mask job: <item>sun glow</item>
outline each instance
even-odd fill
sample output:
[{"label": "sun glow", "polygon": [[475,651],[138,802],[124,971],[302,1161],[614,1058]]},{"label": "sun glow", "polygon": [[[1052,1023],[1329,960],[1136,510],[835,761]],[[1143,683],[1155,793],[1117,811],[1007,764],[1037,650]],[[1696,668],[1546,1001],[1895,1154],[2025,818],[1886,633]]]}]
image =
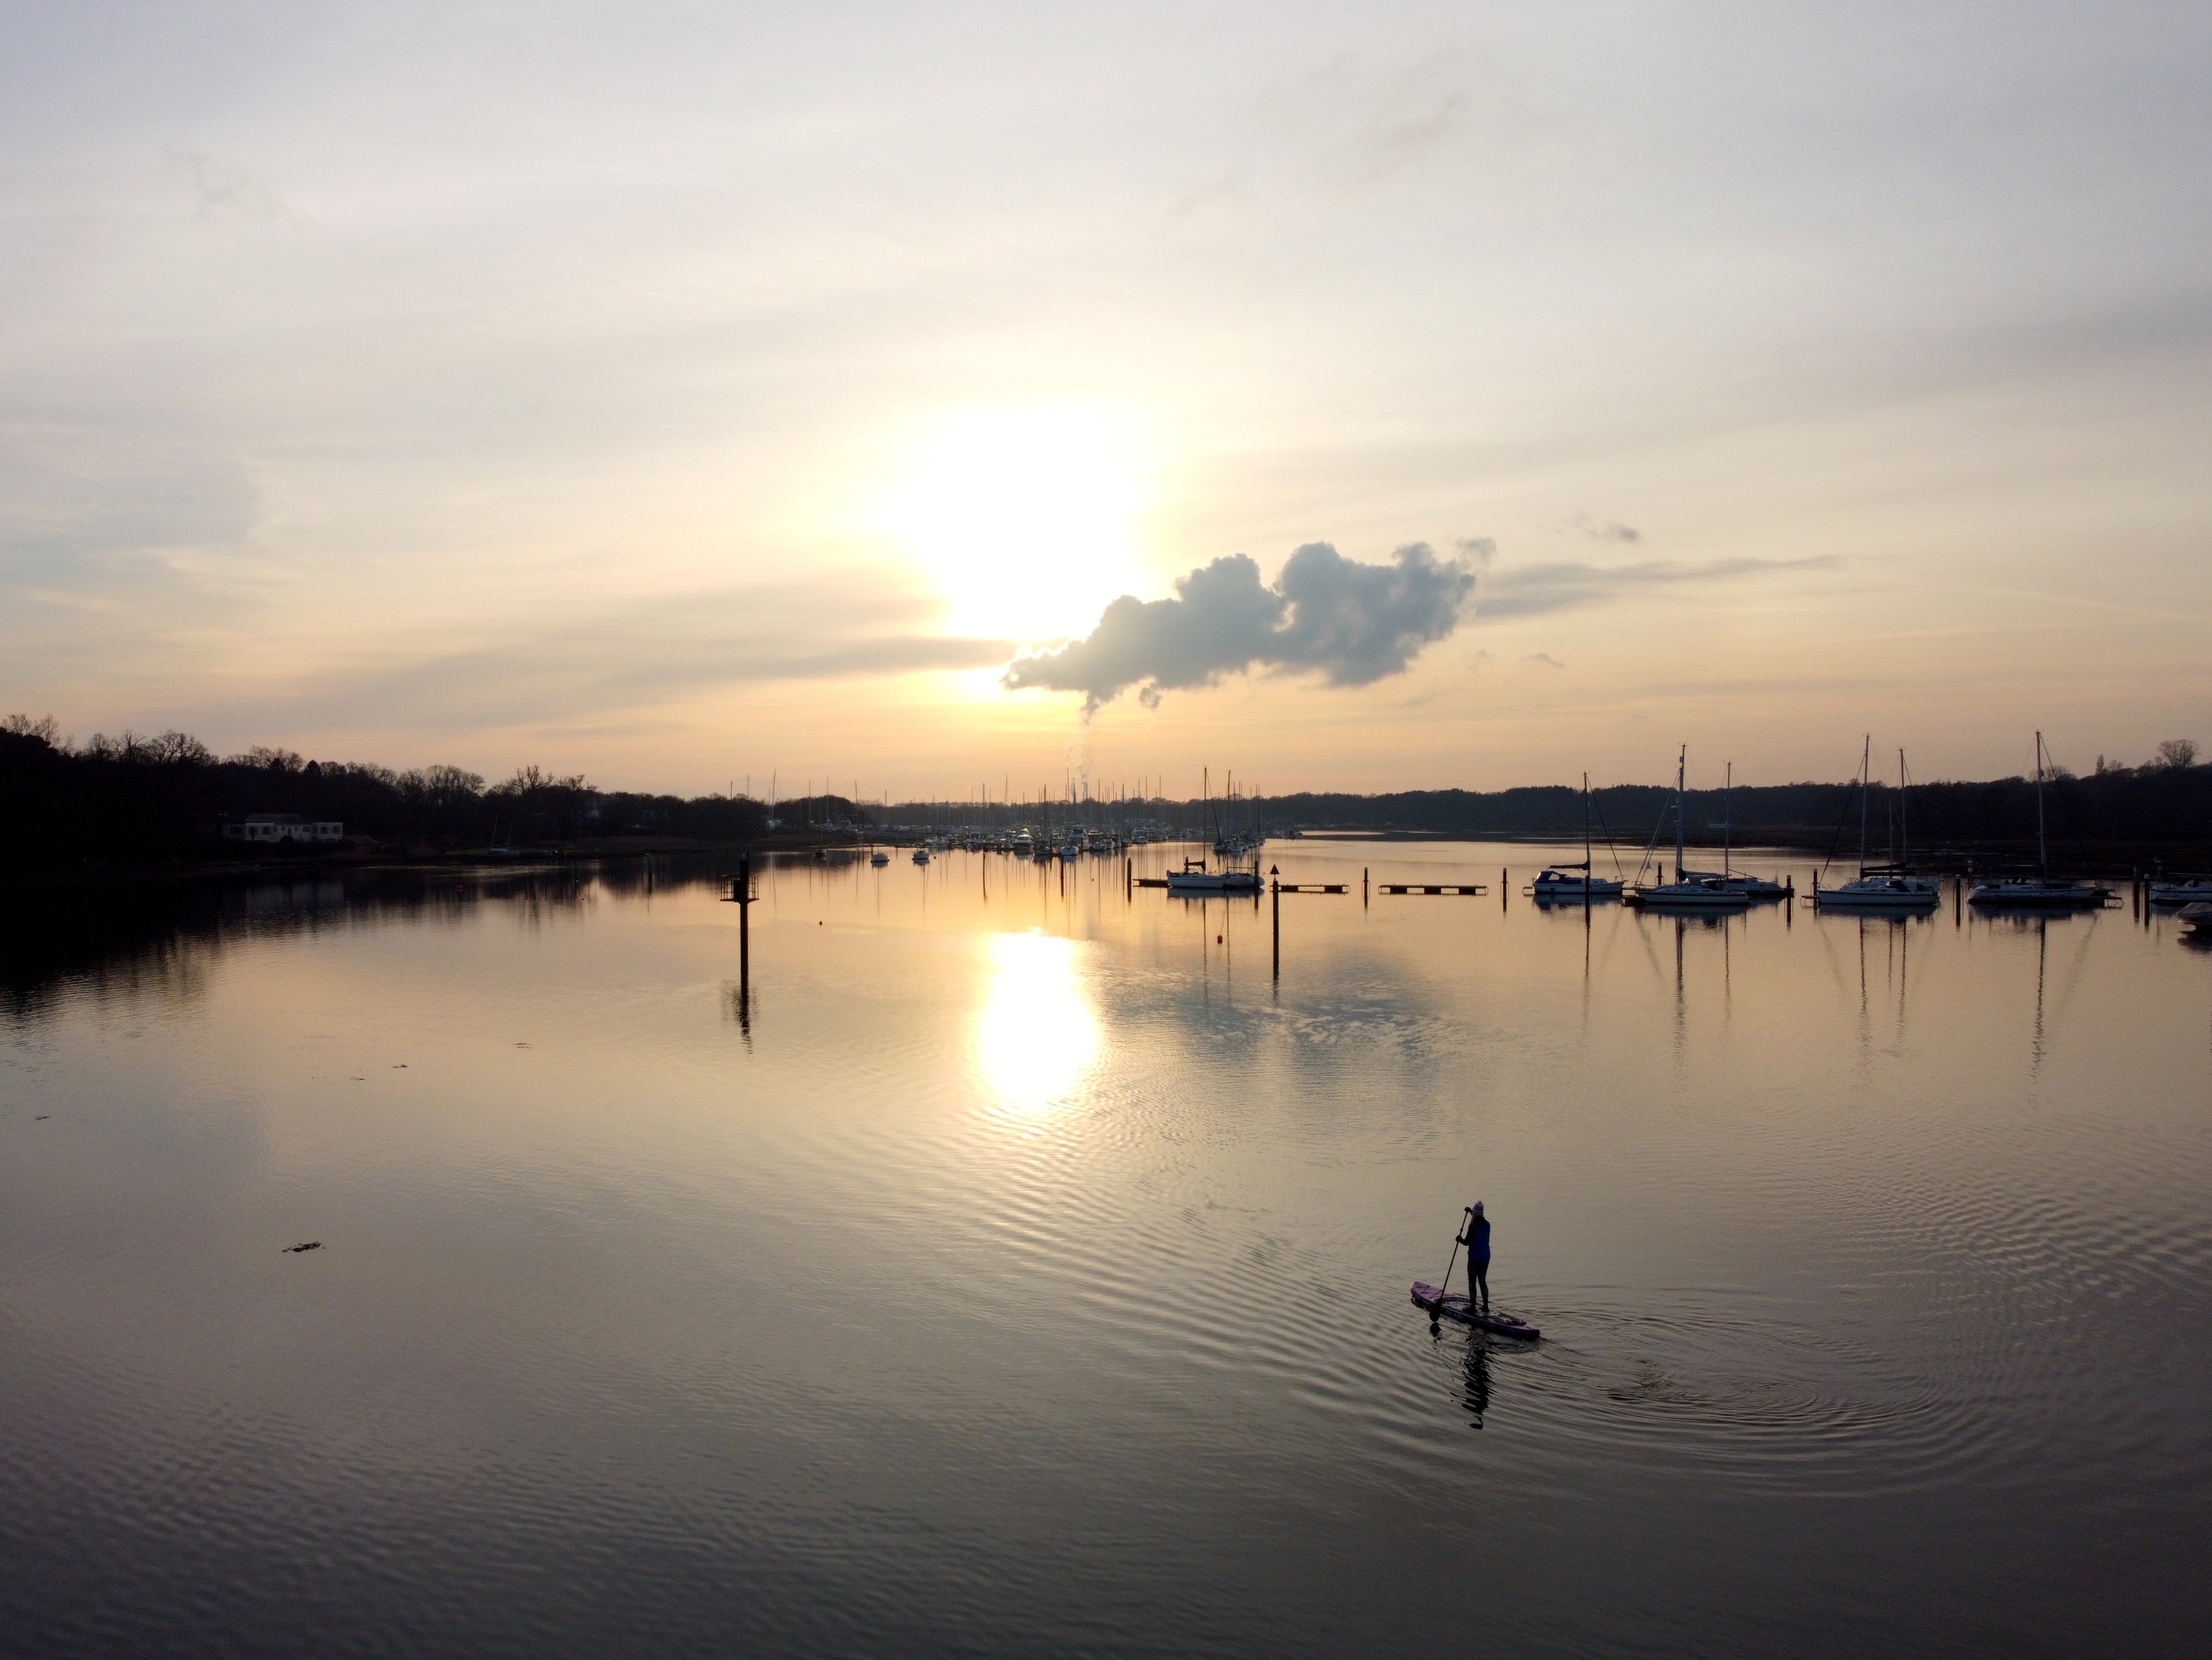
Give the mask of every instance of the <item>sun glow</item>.
[{"label": "sun glow", "polygon": [[1139,521],[1150,502],[1147,471],[1124,423],[1098,407],[1043,404],[968,410],[944,417],[915,441],[903,471],[880,502],[876,528],[901,544],[947,603],[947,631],[1031,643],[1088,633],[1109,600],[1140,584]]},{"label": "sun glow", "polygon": [[1091,1066],[1101,1044],[1098,1024],[1077,971],[1077,946],[1069,940],[1034,932],[997,936],[992,945],[995,972],[988,1001],[980,1014],[975,1038],[981,1073],[996,1106],[1022,1114],[1036,1114],[1062,1101]]}]

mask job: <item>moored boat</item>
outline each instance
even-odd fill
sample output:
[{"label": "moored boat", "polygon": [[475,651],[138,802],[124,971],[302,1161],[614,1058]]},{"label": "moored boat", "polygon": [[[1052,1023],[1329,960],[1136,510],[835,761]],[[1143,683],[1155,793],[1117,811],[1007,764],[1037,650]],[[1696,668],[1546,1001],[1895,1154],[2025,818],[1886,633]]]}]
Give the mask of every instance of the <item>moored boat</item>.
[{"label": "moored boat", "polygon": [[1677,826],[1674,879],[1673,882],[1637,885],[1632,902],[1641,908],[1713,912],[1747,909],[1753,898],[1740,880],[1728,876],[1688,872],[1684,866],[1686,832],[1684,812],[1686,792],[1686,745],[1678,756],[1677,794],[1674,811]]},{"label": "moored boat", "polygon": [[2161,906],[2186,906],[2201,903],[2212,903],[2212,877],[2197,876],[2177,876],[2153,879],[2148,885],[2148,897],[2150,903]]},{"label": "moored boat", "polygon": [[1208,871],[1202,860],[1186,859],[1182,870],[1167,872],[1166,885],[1170,894],[1206,895],[1257,893],[1261,886],[1261,878],[1255,871],[1243,870]]},{"label": "moored boat", "polygon": [[2055,878],[2049,876],[2045,804],[2045,747],[2039,730],[2035,733],[2038,850],[2037,873],[1999,876],[1977,885],[1969,894],[1968,902],[1977,907],[2053,910],[2100,908],[2111,898],[2111,890],[2095,883]]},{"label": "moored boat", "polygon": [[1619,880],[1595,878],[1593,871],[1589,774],[1584,773],[1585,837],[1584,859],[1577,863],[1559,862],[1546,867],[1533,879],[1528,893],[1540,903],[1583,903],[1592,900],[1620,897],[1626,885]]},{"label": "moored boat", "polygon": [[1933,879],[1911,874],[1906,867],[1907,839],[1902,813],[1907,777],[1904,751],[1899,749],[1900,809],[1898,860],[1894,865],[1875,866],[1868,864],[1868,808],[1870,788],[1870,733],[1863,751],[1858,877],[1832,888],[1815,888],[1815,905],[1820,910],[1851,909],[1896,912],[1934,909],[1941,902],[1941,889]]}]

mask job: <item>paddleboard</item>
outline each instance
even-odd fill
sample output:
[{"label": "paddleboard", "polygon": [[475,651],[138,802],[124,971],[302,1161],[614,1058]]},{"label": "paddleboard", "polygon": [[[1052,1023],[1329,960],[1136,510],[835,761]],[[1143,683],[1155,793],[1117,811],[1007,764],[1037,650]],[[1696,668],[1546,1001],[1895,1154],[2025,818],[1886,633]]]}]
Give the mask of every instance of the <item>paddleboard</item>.
[{"label": "paddleboard", "polygon": [[1440,1293],[1437,1287],[1426,1282],[1413,1282],[1411,1300],[1425,1311],[1496,1334],[1531,1340],[1540,1337],[1540,1329],[1504,1314],[1469,1309],[1467,1298],[1461,1293]]}]

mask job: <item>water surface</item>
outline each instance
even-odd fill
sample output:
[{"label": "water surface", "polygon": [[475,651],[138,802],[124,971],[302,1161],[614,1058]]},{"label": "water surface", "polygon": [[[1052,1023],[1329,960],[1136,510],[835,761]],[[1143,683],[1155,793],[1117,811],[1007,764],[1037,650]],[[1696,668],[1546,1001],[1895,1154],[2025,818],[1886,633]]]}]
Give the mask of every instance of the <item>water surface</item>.
[{"label": "water surface", "polygon": [[[1717,924],[1534,905],[1520,893],[1540,849],[1301,842],[1270,846],[1285,880],[1348,882],[1347,895],[1285,897],[1277,978],[1270,908],[1126,888],[1120,860],[781,865],[763,872],[742,984],[736,912],[704,866],[317,878],[224,888],[80,892],[19,912],[5,955],[0,1127],[0,1652],[31,1654],[1400,1653],[1429,1642],[1572,1654],[2180,1652],[2205,1620],[2212,1359],[2212,961],[2160,917],[1844,919],[1778,905]],[[1459,1207],[1480,1197],[1496,1224],[1495,1296],[1546,1331],[1540,1346],[1429,1329],[1406,1288],[1443,1269]],[[1474,898],[1360,895],[1360,873],[1490,885]]]}]

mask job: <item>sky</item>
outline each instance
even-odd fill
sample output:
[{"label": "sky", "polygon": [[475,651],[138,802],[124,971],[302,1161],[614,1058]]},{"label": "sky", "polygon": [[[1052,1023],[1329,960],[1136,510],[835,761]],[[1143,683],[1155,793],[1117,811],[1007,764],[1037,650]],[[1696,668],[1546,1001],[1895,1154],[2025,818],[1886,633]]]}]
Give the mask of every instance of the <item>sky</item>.
[{"label": "sky", "polygon": [[1203,768],[1268,793],[1661,780],[1686,743],[1693,782],[1849,777],[1866,733],[1927,779],[2025,772],[2037,728],[2075,769],[2212,731],[2212,12],[2200,4],[0,4],[0,703],[75,733],[184,727],[224,751],[270,742],[326,758],[581,772],[607,787],[969,797],[1089,784],[1196,794]]}]

